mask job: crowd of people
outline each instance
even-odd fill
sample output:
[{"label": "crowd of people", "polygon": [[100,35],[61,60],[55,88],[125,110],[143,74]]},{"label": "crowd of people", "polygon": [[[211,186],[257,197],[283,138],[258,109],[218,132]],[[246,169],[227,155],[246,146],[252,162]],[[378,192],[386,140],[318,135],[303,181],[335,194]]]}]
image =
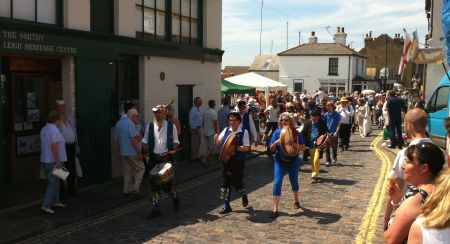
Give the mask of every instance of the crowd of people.
[{"label": "crowd of people", "polygon": [[[305,91],[293,93],[271,92],[268,96],[268,107],[262,94],[229,97],[224,96],[221,101],[222,105],[216,112],[216,100],[209,100],[207,110],[201,109],[203,102],[199,96],[195,98],[189,114],[190,152],[191,160],[209,168],[216,160],[212,160],[217,149],[225,146],[229,137],[236,136],[234,152],[223,162],[223,182],[219,193],[224,203],[221,214],[232,212],[230,203],[232,187],[239,193],[244,208],[249,204],[244,179],[245,160],[252,146],[263,145],[274,162],[273,208],[270,218],[278,218],[282,179],[288,173],[293,193],[293,208],[300,208],[298,173],[302,162],[309,162],[311,167],[310,184],[321,183],[320,174],[321,160],[325,151],[325,166],[330,167],[338,163],[338,147],[342,151],[349,150],[351,134],[357,132],[362,137],[370,136],[374,126],[384,130],[389,134],[385,146],[400,149],[394,162],[391,175],[393,180],[388,187],[388,202],[385,213],[384,239],[389,243],[399,243],[408,239],[408,235],[428,240],[448,240],[450,230],[450,216],[442,213],[448,212],[449,182],[449,172],[445,169],[447,157],[444,152],[429,139],[426,131],[428,120],[424,108],[423,100],[404,91],[376,92],[372,91],[334,94],[320,89],[311,93]],[[115,147],[117,158],[122,161],[124,172],[123,195],[146,196],[141,190],[141,180],[152,168],[167,162],[173,162],[180,147],[181,125],[175,114],[171,100],[168,104],[155,106],[152,110],[155,119],[147,125],[140,114],[140,107],[137,101],[124,104],[124,113],[115,126]],[[69,158],[75,159],[78,152],[75,122],[64,110],[60,100],[61,111],[50,112],[48,123],[41,131],[41,164],[49,183],[41,210],[46,213],[54,213],[54,208],[66,206],[59,200],[59,181],[51,171],[65,163],[73,176],[65,184],[71,193],[76,194],[76,178],[75,167]],[[153,208],[148,215],[150,219],[161,216],[160,199],[162,190],[172,198],[174,210],[180,209],[180,200],[171,180],[163,183],[151,183]],[[294,155],[288,155],[283,149],[282,135],[287,128],[295,128],[295,139],[286,144],[296,150]],[[206,144],[204,154],[200,155],[202,142]],[[447,126],[450,132],[450,119]]]}]

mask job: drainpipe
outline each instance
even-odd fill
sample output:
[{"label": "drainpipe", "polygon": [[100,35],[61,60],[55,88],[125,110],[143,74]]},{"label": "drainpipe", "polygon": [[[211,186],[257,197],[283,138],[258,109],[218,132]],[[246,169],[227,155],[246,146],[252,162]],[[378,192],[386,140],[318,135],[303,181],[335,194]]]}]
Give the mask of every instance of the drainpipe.
[{"label": "drainpipe", "polygon": [[350,83],[350,71],[351,67],[350,69],[351,65],[351,55],[349,55],[348,64],[348,83],[347,85],[349,94],[351,90]]}]

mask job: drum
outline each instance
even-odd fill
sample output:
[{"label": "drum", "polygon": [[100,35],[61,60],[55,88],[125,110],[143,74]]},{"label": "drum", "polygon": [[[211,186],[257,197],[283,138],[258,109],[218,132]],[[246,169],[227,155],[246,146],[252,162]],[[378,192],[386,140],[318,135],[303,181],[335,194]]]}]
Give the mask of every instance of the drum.
[{"label": "drum", "polygon": [[281,132],[280,138],[281,140],[281,149],[286,156],[293,156],[297,155],[298,151],[298,149],[288,144],[293,143],[298,143],[298,131],[293,127],[284,127]]},{"label": "drum", "polygon": [[163,164],[158,164],[151,170],[150,174],[152,182],[158,185],[162,185],[162,184],[171,182],[172,181],[174,176],[174,172],[173,167],[171,163],[161,163]]},{"label": "drum", "polygon": [[230,133],[228,137],[225,140],[219,156],[219,160],[225,163],[227,163],[236,150],[236,149],[238,142],[237,138],[235,134],[236,133]]},{"label": "drum", "polygon": [[315,143],[316,147],[317,147],[322,150],[328,148],[330,148],[332,144],[332,137],[328,134],[324,134],[319,136]]}]

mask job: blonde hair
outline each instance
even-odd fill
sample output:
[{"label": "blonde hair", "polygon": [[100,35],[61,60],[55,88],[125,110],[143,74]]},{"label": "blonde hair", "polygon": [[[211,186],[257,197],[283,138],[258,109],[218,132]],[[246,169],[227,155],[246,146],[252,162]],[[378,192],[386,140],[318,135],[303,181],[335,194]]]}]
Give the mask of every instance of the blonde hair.
[{"label": "blonde hair", "polygon": [[423,226],[429,228],[433,228],[442,229],[450,227],[450,169],[449,168],[442,170],[435,180],[435,187],[433,191],[430,195],[422,208],[422,212],[424,217],[424,221]]},{"label": "blonde hair", "polygon": [[295,124],[295,120],[293,116],[288,112],[285,112],[281,114],[279,118],[279,127],[282,128],[283,126],[282,118],[286,116],[288,117],[290,121],[290,125],[293,126],[295,126],[296,122]]}]

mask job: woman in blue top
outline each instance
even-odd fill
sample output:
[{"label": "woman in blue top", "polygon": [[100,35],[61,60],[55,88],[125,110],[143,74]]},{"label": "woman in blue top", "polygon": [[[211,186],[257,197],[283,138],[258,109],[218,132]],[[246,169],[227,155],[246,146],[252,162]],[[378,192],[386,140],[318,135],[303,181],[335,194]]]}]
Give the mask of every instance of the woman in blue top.
[{"label": "woman in blue top", "polygon": [[[275,150],[274,165],[274,186],[273,193],[274,199],[273,211],[270,217],[274,219],[278,217],[278,211],[281,194],[282,181],[287,171],[291,184],[292,189],[294,196],[294,208],[296,209],[300,208],[298,193],[299,188],[298,177],[299,168],[301,163],[300,159],[298,155],[294,156],[288,156],[284,155],[281,149],[281,141],[280,137],[282,129],[278,129],[274,132],[270,144],[270,149],[273,153]],[[279,127],[282,128],[286,126],[295,126],[295,120],[287,111],[280,116]],[[305,146],[303,138],[302,133],[298,133],[298,142],[290,145],[294,147],[301,151],[305,150]]]}]

